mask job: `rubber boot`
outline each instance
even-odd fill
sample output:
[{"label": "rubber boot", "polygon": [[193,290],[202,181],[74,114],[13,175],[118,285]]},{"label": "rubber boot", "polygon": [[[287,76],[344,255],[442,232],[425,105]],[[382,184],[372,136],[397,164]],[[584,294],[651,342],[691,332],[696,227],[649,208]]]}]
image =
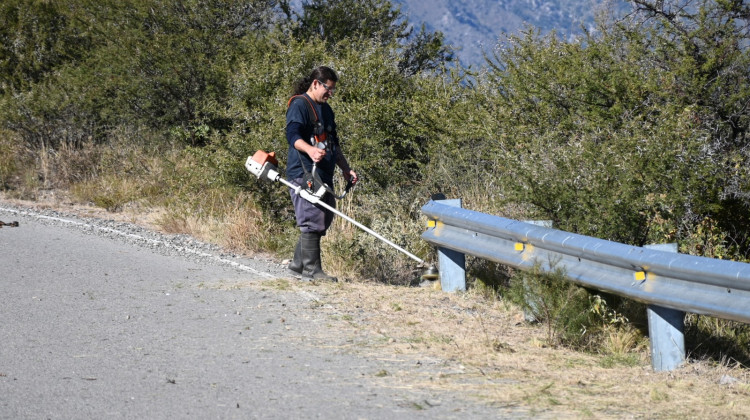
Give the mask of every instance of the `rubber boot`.
[{"label": "rubber boot", "polygon": [[321,263],[321,250],[320,246],[321,234],[314,232],[303,232],[300,237],[301,247],[301,255],[303,266],[304,266],[303,277],[308,279],[329,281],[336,282],[338,278],[330,276],[323,271]]},{"label": "rubber boot", "polygon": [[287,268],[293,276],[298,277],[302,276],[303,272],[303,268],[304,268],[301,255],[301,238],[299,238],[295,248],[293,260],[289,263]]}]

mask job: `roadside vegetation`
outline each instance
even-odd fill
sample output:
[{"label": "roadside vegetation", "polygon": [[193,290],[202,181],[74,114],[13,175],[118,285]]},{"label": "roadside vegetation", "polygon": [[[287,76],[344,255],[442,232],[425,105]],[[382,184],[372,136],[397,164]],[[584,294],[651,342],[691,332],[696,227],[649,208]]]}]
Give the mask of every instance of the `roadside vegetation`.
[{"label": "roadside vegetation", "polygon": [[[166,232],[191,234],[241,252],[290,257],[296,236],[287,190],[256,180],[245,171],[243,161],[257,149],[275,151],[283,164],[287,148],[283,133],[286,106],[293,82],[319,64],[337,69],[341,80],[332,103],[347,156],[363,180],[341,207],[342,211],[425,259],[434,259],[432,248],[419,239],[425,223],[418,210],[435,192],[464,200],[464,207],[511,218],[552,220],[558,229],[634,245],[676,242],[681,253],[750,262],[750,32],[750,4],[724,0],[635,0],[630,15],[600,16],[598,27],[576,40],[564,41],[529,28],[524,34],[500,38],[481,68],[462,68],[440,34],[412,26],[392,1],[310,0],[297,12],[285,0],[59,0],[5,0],[0,9],[0,189],[7,198],[36,201],[54,191],[68,201],[91,204],[111,212],[159,211],[155,223]],[[473,288],[491,298],[524,304],[522,283],[538,294],[537,319],[547,327],[549,344],[624,357],[644,351],[644,307],[568,285],[559,274],[523,273],[469,258],[469,274]],[[327,269],[344,278],[398,285],[411,285],[417,278],[411,261],[339,219],[324,242]],[[747,325],[690,315],[687,334],[691,356],[729,365],[750,363],[750,330]]]}]

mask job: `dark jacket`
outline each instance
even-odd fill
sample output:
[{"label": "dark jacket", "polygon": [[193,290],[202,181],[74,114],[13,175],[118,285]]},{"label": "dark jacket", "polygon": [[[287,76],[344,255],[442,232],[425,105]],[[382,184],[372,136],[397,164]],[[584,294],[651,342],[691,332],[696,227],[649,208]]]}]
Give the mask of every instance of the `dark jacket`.
[{"label": "dark jacket", "polygon": [[[309,142],[313,135],[315,128],[315,117],[310,111],[308,103],[305,99],[300,97],[292,100],[287,110],[286,119],[286,136],[289,146],[286,172],[288,180],[292,180],[303,177],[305,173],[302,164],[308,172],[312,171],[313,162],[307,154],[294,149],[294,142],[300,138]],[[313,101],[307,97],[314,106],[318,117],[327,136],[328,150],[324,159],[317,164],[317,172],[320,176],[321,180],[333,187],[333,176],[339,151],[338,139],[336,135],[336,125],[333,111],[327,103],[319,104]]]}]

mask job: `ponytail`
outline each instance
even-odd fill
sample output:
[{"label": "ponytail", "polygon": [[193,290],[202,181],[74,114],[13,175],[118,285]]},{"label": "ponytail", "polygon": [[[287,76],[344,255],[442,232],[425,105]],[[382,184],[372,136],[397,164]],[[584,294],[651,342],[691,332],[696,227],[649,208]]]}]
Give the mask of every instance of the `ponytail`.
[{"label": "ponytail", "polygon": [[294,86],[293,95],[300,95],[306,93],[312,83],[313,79],[309,77],[305,77],[300,79],[299,79],[295,82]]}]

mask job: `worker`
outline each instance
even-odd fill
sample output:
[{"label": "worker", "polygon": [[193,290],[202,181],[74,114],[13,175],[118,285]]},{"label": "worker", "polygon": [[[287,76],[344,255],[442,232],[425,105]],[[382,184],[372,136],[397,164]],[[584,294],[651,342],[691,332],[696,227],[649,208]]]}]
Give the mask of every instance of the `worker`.
[{"label": "worker", "polygon": [[[342,171],[344,179],[353,184],[358,180],[357,174],[350,167],[340,147],[333,110],[327,102],[333,97],[338,79],[336,72],[329,67],[321,66],[314,69],[308,76],[297,81],[294,87],[294,94],[289,100],[286,117],[286,136],[289,146],[286,171],[288,180],[296,185],[309,186],[316,191],[318,186],[313,174],[319,175],[319,180],[332,187],[334,174],[337,165]],[[295,248],[294,256],[288,267],[289,271],[297,277],[307,279],[337,281],[336,277],[330,276],[323,270],[321,260],[321,238],[325,235],[333,220],[334,212],[306,200],[290,188],[297,226],[300,230],[300,235]],[[335,198],[329,191],[320,200],[335,209]]]}]

